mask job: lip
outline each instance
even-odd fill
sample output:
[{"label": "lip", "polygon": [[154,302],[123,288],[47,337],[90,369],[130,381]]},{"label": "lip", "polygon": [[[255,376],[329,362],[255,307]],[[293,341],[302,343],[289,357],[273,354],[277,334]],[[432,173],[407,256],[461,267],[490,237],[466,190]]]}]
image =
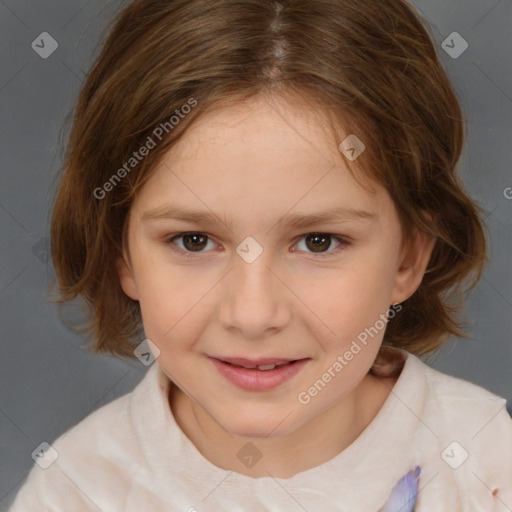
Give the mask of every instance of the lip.
[{"label": "lip", "polygon": [[[300,359],[276,368],[272,370],[265,370],[251,369],[234,366],[230,364],[224,359],[209,358],[222,376],[235,385],[243,389],[253,391],[263,391],[273,389],[279,386],[292,378],[299,373],[310,360],[310,358]],[[271,364],[279,364],[273,362],[279,359],[273,358],[256,360],[258,365]],[[246,363],[255,364],[254,360],[245,360]],[[286,363],[290,361],[289,359],[280,359]],[[240,358],[229,358],[240,361]]]},{"label": "lip", "polygon": [[[226,362],[231,364],[243,366],[258,366],[262,365],[275,364],[277,365],[294,361],[294,359],[286,358],[276,358],[272,357],[268,358],[262,358],[254,360],[245,358],[231,357],[215,357],[215,359]],[[300,358],[295,359],[299,360]]]}]

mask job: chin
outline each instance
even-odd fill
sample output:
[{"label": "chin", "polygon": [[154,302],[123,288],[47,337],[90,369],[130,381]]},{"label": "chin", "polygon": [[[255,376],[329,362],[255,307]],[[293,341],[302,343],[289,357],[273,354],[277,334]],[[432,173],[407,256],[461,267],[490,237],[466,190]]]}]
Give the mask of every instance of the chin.
[{"label": "chin", "polygon": [[252,412],[243,416],[237,415],[235,419],[232,414],[225,418],[225,421],[219,421],[222,418],[217,418],[222,427],[232,434],[239,437],[268,439],[271,438],[284,436],[290,434],[301,425],[297,424],[293,414],[287,414],[283,415],[274,413],[266,415],[262,413],[259,415],[255,407]]}]

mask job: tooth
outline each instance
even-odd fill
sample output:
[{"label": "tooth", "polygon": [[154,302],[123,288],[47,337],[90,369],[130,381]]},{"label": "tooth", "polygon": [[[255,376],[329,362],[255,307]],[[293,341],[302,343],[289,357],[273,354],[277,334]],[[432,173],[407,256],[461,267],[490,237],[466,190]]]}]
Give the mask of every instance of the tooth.
[{"label": "tooth", "polygon": [[267,364],[269,365],[264,365],[258,366],[258,369],[261,370],[265,371],[266,370],[272,370],[277,366],[274,364]]}]

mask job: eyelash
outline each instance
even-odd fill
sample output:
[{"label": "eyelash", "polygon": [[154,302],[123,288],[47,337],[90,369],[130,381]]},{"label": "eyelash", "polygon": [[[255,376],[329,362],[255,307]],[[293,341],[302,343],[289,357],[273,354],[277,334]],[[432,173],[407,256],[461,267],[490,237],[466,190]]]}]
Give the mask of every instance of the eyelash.
[{"label": "eyelash", "polygon": [[[322,258],[330,257],[345,249],[351,243],[346,239],[330,233],[316,232],[311,232],[300,236],[299,240],[295,243],[299,243],[303,239],[309,235],[322,235],[334,239],[340,243],[340,245],[332,250],[317,253],[311,252],[307,253]],[[208,241],[212,241],[210,236],[205,233],[199,232],[184,232],[171,236],[165,239],[164,243],[170,246],[172,250],[186,257],[194,257],[209,251],[200,251],[194,252],[190,251],[186,251],[180,248],[173,243],[175,239],[177,239],[187,235],[201,235],[206,237]]]}]

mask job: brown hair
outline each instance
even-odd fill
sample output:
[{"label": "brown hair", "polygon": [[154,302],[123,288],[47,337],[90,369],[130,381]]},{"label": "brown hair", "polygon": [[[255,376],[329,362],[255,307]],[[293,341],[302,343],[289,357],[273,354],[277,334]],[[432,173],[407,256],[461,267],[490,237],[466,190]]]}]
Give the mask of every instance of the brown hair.
[{"label": "brown hair", "polygon": [[[127,212],[138,190],[154,172],[159,161],[194,121],[210,110],[253,97],[276,94],[314,104],[330,123],[340,142],[340,131],[354,134],[366,144],[366,150],[354,163],[346,159],[348,167],[376,180],[387,189],[398,211],[405,244],[416,227],[437,238],[427,272],[417,291],[402,304],[402,310],[388,323],[381,350],[371,371],[383,364],[388,347],[398,347],[419,355],[435,352],[450,335],[467,336],[461,329],[462,294],[477,283],[486,261],[484,228],[479,207],[467,196],[455,171],[463,146],[464,124],[460,106],[436,54],[427,23],[403,0],[374,0],[363,4],[357,0],[135,0],[120,12],[82,88],[74,114],[51,225],[52,255],[58,280],[59,303],[83,296],[90,309],[90,321],[85,329],[94,337],[93,350],[133,358],[134,342],[142,331],[139,305],[123,293],[118,280],[115,260],[124,253]],[[138,149],[155,139],[157,126],[164,136],[142,159],[130,160]]]}]

